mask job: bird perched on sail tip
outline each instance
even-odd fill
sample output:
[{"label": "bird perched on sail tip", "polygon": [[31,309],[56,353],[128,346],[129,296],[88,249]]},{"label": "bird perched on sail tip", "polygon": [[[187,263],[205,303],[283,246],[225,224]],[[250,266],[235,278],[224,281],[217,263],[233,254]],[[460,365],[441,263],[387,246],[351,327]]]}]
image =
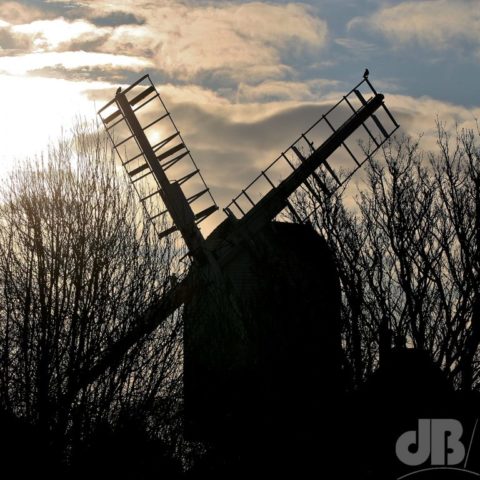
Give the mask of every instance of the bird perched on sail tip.
[{"label": "bird perched on sail tip", "polygon": [[368,78],[369,74],[369,72],[368,68],[366,68],[364,74],[363,73],[363,78],[366,78],[364,79]]},{"label": "bird perched on sail tip", "polygon": [[122,88],[121,87],[118,87],[117,91],[116,89],[116,94],[117,96],[120,92],[121,93]]}]

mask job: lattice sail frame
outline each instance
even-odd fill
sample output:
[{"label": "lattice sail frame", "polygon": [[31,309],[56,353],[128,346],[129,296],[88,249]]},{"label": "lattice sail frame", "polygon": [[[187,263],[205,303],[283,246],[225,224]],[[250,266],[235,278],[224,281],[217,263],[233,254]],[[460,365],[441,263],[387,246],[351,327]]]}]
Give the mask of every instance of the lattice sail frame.
[{"label": "lattice sail frame", "polygon": [[[400,127],[384,103],[384,96],[376,92],[368,78],[365,78],[325,113],[247,186],[224,210],[229,220],[239,220],[229,237],[242,236],[248,231],[253,234],[288,208],[291,217],[301,222],[307,221],[312,212],[308,207],[302,212],[295,211],[290,201],[297,189],[302,188],[320,201],[319,190],[328,196],[343,186],[390,137]],[[98,111],[103,123],[150,219],[160,224],[157,230],[161,238],[179,229],[191,255],[212,262],[211,252],[216,240],[210,236],[205,241],[197,225],[219,209],[165,105],[147,74],[146,75],[122,92],[117,91],[115,98]]]},{"label": "lattice sail frame", "polygon": [[[180,229],[177,221],[172,216],[172,208],[167,207],[165,195],[170,186],[176,187],[175,195],[180,194],[187,202],[183,209],[188,210],[187,214],[193,213],[191,229],[198,229],[198,225],[216,211],[218,207],[195,162],[161,97],[150,78],[148,73],[124,90],[99,110],[98,113],[120,160],[132,183],[149,218],[154,224],[160,238]],[[129,104],[128,108],[137,120],[142,132],[135,131],[122,108],[120,96]],[[139,135],[146,139],[147,143],[139,142]],[[170,206],[182,203],[174,199]],[[168,182],[161,182],[164,173]]]},{"label": "lattice sail frame", "polygon": [[[262,172],[224,208],[225,214],[241,220],[271,191],[279,187],[283,180],[295,172],[302,163],[329,139],[350,116],[354,115],[374,97],[379,95],[367,77],[359,83],[303,133]],[[336,151],[328,160],[323,160],[319,167],[301,183],[304,189],[317,198],[320,188],[328,197],[345,185],[348,181],[365,163],[398,129],[399,125],[383,101],[380,108],[366,119],[356,131],[342,142],[340,151]],[[298,212],[288,200],[285,206],[297,221],[306,222],[314,211]],[[339,166],[336,170],[333,166],[336,158]]]}]

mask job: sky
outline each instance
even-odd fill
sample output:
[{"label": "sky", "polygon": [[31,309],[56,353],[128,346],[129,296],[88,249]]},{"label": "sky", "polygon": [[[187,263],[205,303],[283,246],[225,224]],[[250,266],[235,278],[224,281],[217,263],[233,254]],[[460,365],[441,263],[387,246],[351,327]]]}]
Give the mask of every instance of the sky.
[{"label": "sky", "polygon": [[423,134],[423,145],[428,148],[434,145],[435,120],[437,116],[451,126],[471,128],[480,114],[478,79],[480,75],[480,0],[322,0],[299,2],[280,1],[272,2],[185,0],[84,0],[80,1],[33,0],[20,2],[0,1],[0,176],[23,157],[38,154],[78,117],[94,118],[97,110],[114,95],[117,86],[131,83],[148,72],[170,110],[219,205],[223,206],[319,116],[327,103],[343,95],[361,80],[364,69],[369,68],[371,81],[386,97],[386,102],[402,126],[402,132],[415,136]]}]

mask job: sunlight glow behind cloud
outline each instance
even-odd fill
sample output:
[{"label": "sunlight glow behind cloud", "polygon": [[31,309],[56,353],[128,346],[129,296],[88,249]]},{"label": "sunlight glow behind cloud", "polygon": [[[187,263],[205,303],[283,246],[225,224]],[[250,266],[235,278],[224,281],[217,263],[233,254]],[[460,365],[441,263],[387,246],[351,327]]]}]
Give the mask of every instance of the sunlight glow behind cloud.
[{"label": "sunlight glow behind cloud", "polygon": [[53,67],[57,66],[68,69],[73,69],[81,67],[96,67],[100,66],[107,69],[110,67],[123,67],[128,68],[134,71],[138,71],[150,67],[151,63],[147,60],[121,55],[87,52],[79,51],[81,52],[55,52],[35,53],[17,56],[7,57],[0,57],[0,71],[15,75],[20,75],[46,67]]},{"label": "sunlight glow behind cloud", "polygon": [[[143,73],[150,72],[218,201],[222,205],[242,188],[325,109],[358,82],[366,65],[371,69],[372,79],[402,123],[403,131],[415,135],[424,131],[424,146],[433,146],[435,115],[463,127],[475,127],[475,116],[480,115],[478,96],[471,100],[467,92],[479,90],[473,81],[480,62],[474,51],[480,51],[480,13],[474,8],[478,0],[438,0],[382,2],[363,0],[356,2],[290,2],[179,0],[128,0],[38,1],[0,2],[0,98],[2,113],[0,117],[1,171],[13,162],[13,158],[36,153],[57,137],[61,127],[68,129],[76,114],[95,118],[94,98],[97,108],[112,97],[118,84],[127,85]],[[463,85],[451,84],[446,72]],[[463,103],[455,101],[462,95]],[[423,48],[410,48],[414,44]]]},{"label": "sunlight glow behind cloud", "polygon": [[2,112],[0,116],[1,147],[0,154],[0,162],[3,172],[11,167],[16,159],[42,153],[49,141],[54,142],[60,136],[62,127],[67,135],[74,116],[90,118],[94,115],[94,105],[86,100],[83,92],[87,89],[105,89],[109,84],[85,82],[70,82],[58,79],[4,75],[0,75],[0,84],[3,92],[1,100]]},{"label": "sunlight glow behind cloud", "polygon": [[34,44],[35,48],[41,51],[46,50],[55,49],[61,44],[69,41],[93,30],[95,26],[87,22],[80,20],[72,22],[68,22],[61,18],[51,20],[40,20],[26,24],[16,25],[12,27],[12,31],[28,34],[34,37]]}]

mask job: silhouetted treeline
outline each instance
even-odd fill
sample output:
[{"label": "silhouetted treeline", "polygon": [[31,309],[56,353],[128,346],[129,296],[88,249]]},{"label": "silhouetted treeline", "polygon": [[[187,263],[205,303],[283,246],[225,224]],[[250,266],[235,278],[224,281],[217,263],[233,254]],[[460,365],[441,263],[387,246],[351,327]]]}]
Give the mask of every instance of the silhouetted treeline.
[{"label": "silhouetted treeline", "polygon": [[[23,444],[25,459],[42,448],[47,464],[62,466],[73,464],[83,471],[88,465],[91,477],[96,462],[99,468],[122,468],[124,472],[137,467],[137,479],[145,463],[156,462],[151,454],[171,456],[178,450],[181,400],[181,323],[177,314],[129,351],[123,360],[86,387],[79,385],[78,379],[96,363],[101,353],[130,330],[139,314],[158,298],[171,280],[170,275],[178,254],[170,241],[159,241],[144,216],[135,193],[126,179],[120,174],[108,141],[91,127],[79,124],[69,139],[63,138],[42,156],[19,164],[1,185],[0,196],[0,408],[8,421],[0,426],[0,434],[3,446],[20,436],[16,424],[29,425],[33,432]],[[35,462],[25,461],[23,467],[37,469]]]},{"label": "silhouetted treeline", "polygon": [[351,370],[352,388],[356,387],[372,373],[383,358],[387,358],[392,347],[412,347],[427,351],[456,387],[469,390],[480,385],[480,353],[478,348],[480,339],[480,160],[479,133],[471,130],[448,131],[443,123],[437,122],[437,144],[429,152],[421,150],[420,141],[405,137],[394,139],[367,166],[363,173],[366,185],[355,192],[350,183],[349,194],[357,193],[355,205],[345,206],[345,193],[341,192],[329,198],[317,187],[321,205],[308,191],[298,191],[295,207],[306,210],[317,207],[310,221],[324,235],[335,254],[343,292],[343,341]]},{"label": "silhouetted treeline", "polygon": [[[92,129],[79,125],[71,139],[61,139],[43,156],[20,164],[2,184],[0,202],[0,446],[3,466],[15,466],[18,475],[45,470],[62,478],[170,478],[180,476],[193,465],[192,474],[215,471],[214,463],[228,473],[228,464],[216,448],[213,458],[208,455],[209,447],[185,442],[182,431],[182,312],[175,314],[128,352],[124,359],[86,386],[78,380],[95,365],[103,352],[130,331],[141,313],[157,300],[177,276],[180,253],[174,241],[158,241],[142,210],[135,191],[118,170],[108,143]],[[461,131],[450,134],[439,122],[437,147],[427,154],[417,141],[404,137],[392,141],[362,172],[367,186],[358,193],[357,204],[345,206],[345,193],[326,198],[319,187],[315,198],[308,192],[299,191],[294,206],[307,211],[316,207],[311,223],[326,239],[335,256],[343,295],[342,332],[350,392],[357,391],[382,363],[388,365],[394,347],[410,346],[427,353],[459,390],[477,389],[480,382],[479,345],[480,333],[480,157],[477,132]],[[377,394],[379,375],[366,385]]]}]

